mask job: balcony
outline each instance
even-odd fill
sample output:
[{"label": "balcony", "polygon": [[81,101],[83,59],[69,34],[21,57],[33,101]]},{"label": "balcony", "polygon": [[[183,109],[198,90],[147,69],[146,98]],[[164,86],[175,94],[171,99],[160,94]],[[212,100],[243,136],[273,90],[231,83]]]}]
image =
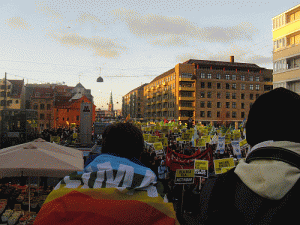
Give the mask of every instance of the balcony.
[{"label": "balcony", "polygon": [[195,97],[178,97],[178,100],[181,101],[195,101]]},{"label": "balcony", "polygon": [[187,120],[191,117],[181,116],[177,118],[179,119],[178,120],[182,121]]},{"label": "balcony", "polygon": [[166,107],[162,108],[162,111],[168,111],[168,109],[169,108]]},{"label": "balcony", "polygon": [[164,99],[163,98],[162,103],[167,102],[168,102],[168,99]]},{"label": "balcony", "polygon": [[275,30],[273,30],[273,40],[277,39],[283,36],[285,36],[294,32],[298,31],[300,26],[300,20],[298,20],[291,22],[286,24],[286,25],[279,28]]},{"label": "balcony", "polygon": [[163,82],[163,84],[161,85],[166,86],[167,84],[167,82]]},{"label": "balcony", "polygon": [[180,86],[179,89],[179,91],[195,91],[195,87],[191,86],[193,87],[184,86]]},{"label": "balcony", "polygon": [[190,78],[185,78],[179,77],[179,81],[184,81],[195,82],[195,80],[193,80]]},{"label": "balcony", "polygon": [[195,110],[195,107],[193,106],[188,107],[186,106],[179,106],[179,110],[186,110],[191,111]]},{"label": "balcony", "polygon": [[161,104],[163,102],[161,100],[157,100],[156,102],[157,104]]}]

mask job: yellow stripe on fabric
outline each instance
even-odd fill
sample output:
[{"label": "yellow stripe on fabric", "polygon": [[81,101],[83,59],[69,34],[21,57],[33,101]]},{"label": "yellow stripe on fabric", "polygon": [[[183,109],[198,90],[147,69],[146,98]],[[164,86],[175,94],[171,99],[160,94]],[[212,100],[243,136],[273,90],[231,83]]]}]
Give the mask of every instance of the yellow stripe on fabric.
[{"label": "yellow stripe on fabric", "polygon": [[156,197],[149,197],[146,191],[135,191],[133,195],[127,194],[130,190],[124,189],[126,190],[121,191],[115,188],[107,188],[91,189],[93,188],[85,189],[81,188],[82,186],[77,187],[79,188],[64,188],[65,185],[61,185],[60,188],[51,192],[44,203],[45,204],[55,199],[63,196],[73,191],[76,191],[89,196],[95,199],[126,200],[134,200],[143,202],[162,212],[166,215],[171,218],[176,218],[176,215],[174,211],[173,204],[171,203],[164,203],[162,198],[160,196]]}]

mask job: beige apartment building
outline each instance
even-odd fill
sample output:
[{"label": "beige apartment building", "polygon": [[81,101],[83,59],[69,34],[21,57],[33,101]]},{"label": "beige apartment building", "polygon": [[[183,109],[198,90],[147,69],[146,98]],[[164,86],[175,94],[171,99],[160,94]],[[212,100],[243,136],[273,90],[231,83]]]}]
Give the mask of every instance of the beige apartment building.
[{"label": "beige apartment building", "polygon": [[[141,93],[137,97],[141,97],[144,107],[140,109],[143,116],[143,120],[152,121],[166,119],[170,120],[174,119],[183,122],[187,122],[190,117],[197,123],[210,124],[216,125],[221,122],[228,122],[237,127],[247,116],[251,106],[260,95],[268,91],[272,90],[272,70],[266,69],[250,63],[236,63],[232,55],[229,62],[217,61],[199,60],[191,59],[183,63],[179,63],[172,69],[160,75],[154,79],[148,84],[143,85],[143,99]],[[123,108],[129,107],[130,100],[127,93],[123,98]]]},{"label": "beige apartment building", "polygon": [[300,4],[272,18],[273,24],[273,69],[274,67],[273,76],[273,82],[274,88],[280,87],[284,87],[300,94]]}]

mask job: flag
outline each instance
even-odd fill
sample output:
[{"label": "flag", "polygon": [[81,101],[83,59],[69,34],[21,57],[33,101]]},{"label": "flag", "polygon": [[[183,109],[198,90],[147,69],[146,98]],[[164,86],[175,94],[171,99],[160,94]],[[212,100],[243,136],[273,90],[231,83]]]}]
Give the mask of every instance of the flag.
[{"label": "flag", "polygon": [[164,119],[164,123],[168,123],[168,120],[166,119]]},{"label": "flag", "polygon": [[79,172],[75,172],[63,178],[48,196],[37,216],[35,220],[35,225],[48,224],[62,225],[81,224],[85,225],[96,224],[134,224],[138,225],[143,224],[166,225],[179,225],[172,203],[165,203],[163,197],[159,195],[155,185],[157,180],[156,176],[152,170],[137,164],[127,159],[107,154],[101,154],[85,167],[84,171]]}]

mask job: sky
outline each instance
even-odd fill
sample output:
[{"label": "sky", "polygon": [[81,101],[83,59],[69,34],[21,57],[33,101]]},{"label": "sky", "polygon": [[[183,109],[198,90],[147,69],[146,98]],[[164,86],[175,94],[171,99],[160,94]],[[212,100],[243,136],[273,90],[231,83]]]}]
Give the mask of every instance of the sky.
[{"label": "sky", "polygon": [[[272,60],[272,18],[300,3],[296,1],[238,1],[162,0],[126,0],[122,1],[106,0],[48,0],[44,1],[18,0],[0,0],[0,78],[4,78],[6,71],[8,79],[24,79],[26,83],[63,83],[69,86],[74,86],[79,82],[86,88],[91,90],[96,108],[107,109],[111,91],[113,93],[114,109],[121,109],[123,96],[142,84],[151,82],[155,77],[175,67],[176,64],[192,59],[229,61],[229,56],[234,54],[235,62],[254,63],[264,68],[273,69]],[[103,83],[95,82],[100,75],[104,79]]]}]

